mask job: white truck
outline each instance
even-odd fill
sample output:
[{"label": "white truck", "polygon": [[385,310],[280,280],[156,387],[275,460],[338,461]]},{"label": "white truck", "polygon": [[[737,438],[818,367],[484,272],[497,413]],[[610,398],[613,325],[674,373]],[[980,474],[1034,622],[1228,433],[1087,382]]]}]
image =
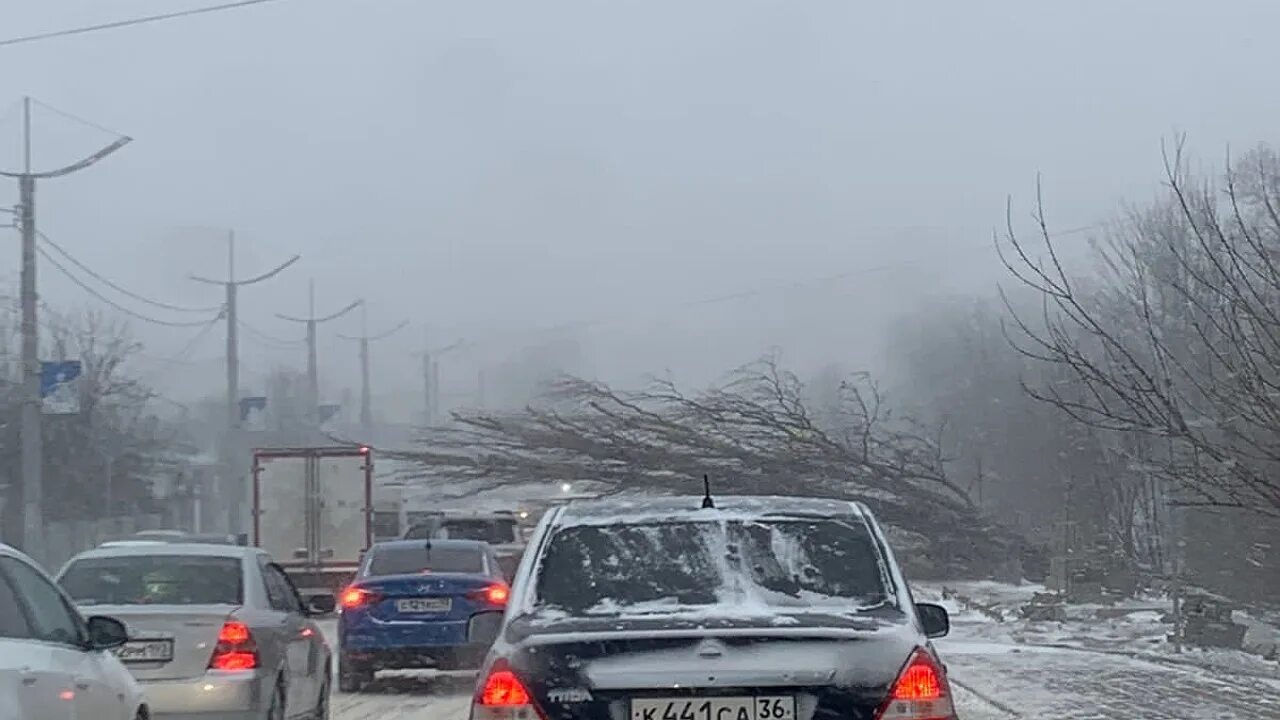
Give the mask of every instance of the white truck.
[{"label": "white truck", "polygon": [[251,542],[269,553],[291,578],[305,601],[316,595],[336,595],[352,578],[364,553],[373,543],[372,453],[368,447],[335,446],[254,450],[249,494],[251,501]]}]

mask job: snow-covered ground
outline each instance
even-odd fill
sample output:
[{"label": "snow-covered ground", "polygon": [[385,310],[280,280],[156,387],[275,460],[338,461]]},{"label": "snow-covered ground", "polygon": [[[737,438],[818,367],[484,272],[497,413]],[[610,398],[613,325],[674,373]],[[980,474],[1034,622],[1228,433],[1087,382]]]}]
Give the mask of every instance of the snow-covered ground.
[{"label": "snow-covered ground", "polygon": [[942,596],[941,585],[916,587],[917,600],[941,602],[952,612],[952,635],[937,643],[962,701],[962,719],[1051,718],[1058,720],[1280,720],[1280,664],[1241,652],[1188,650],[1177,655],[1165,640],[1169,627],[1161,621],[1167,608],[1157,600],[1136,600],[1117,607],[1133,613],[1118,616],[1097,606],[1070,607],[1067,622],[1028,622],[1017,617],[1016,609],[1042,587],[989,583],[950,583],[945,586],[976,603],[972,606]]},{"label": "snow-covered ground", "polygon": [[[952,599],[942,600],[941,586],[922,586],[916,589],[917,600],[941,601],[953,612],[953,633],[938,644],[953,681],[961,720],[1007,720],[1011,718],[1069,720],[1280,720],[1280,664],[1242,653],[1189,651],[1176,656],[1160,639],[1168,629],[1159,621],[1163,612],[1153,600],[1133,602],[1134,613],[1117,618],[1098,618],[1096,608],[1076,607],[1066,623],[1032,623],[1015,618],[1015,609],[1039,587],[967,583],[946,585],[992,609],[987,614]],[[333,717],[337,720],[406,720],[412,718],[466,720],[472,686],[470,678],[426,673],[382,677],[369,691],[356,695],[334,694]]]}]

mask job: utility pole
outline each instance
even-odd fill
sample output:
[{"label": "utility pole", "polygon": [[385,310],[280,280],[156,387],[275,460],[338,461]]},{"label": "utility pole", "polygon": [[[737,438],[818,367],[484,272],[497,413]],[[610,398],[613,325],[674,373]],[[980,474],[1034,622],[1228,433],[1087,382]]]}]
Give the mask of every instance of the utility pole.
[{"label": "utility pole", "polygon": [[323,317],[317,317],[315,313],[315,282],[311,279],[309,287],[308,317],[300,318],[277,313],[277,317],[284,320],[305,324],[308,353],[308,392],[307,405],[308,421],[314,426],[319,426],[319,392],[317,346],[317,325],[343,316],[364,303],[362,299],[357,299],[339,311]]},{"label": "utility pole", "polygon": [[365,433],[370,432],[373,424],[372,411],[369,343],[389,337],[406,326],[409,321],[403,321],[391,329],[374,336],[368,335],[367,304],[361,302],[361,334],[355,337],[338,335],[344,339],[357,341],[359,345],[359,350],[361,370],[361,399],[360,420],[361,426]]},{"label": "utility pole", "polygon": [[296,255],[266,273],[245,280],[237,280],[235,272],[235,232],[229,229],[227,239],[228,274],[226,280],[217,280],[194,275],[188,276],[191,280],[202,283],[223,286],[225,291],[226,339],[226,379],[227,427],[231,430],[238,429],[240,421],[239,400],[238,319],[238,289],[242,286],[257,284],[275,276],[299,260],[300,256]]},{"label": "utility pole", "polygon": [[422,354],[423,361],[424,423],[427,427],[433,425],[438,415],[439,401],[439,364],[436,358],[464,345],[464,340],[459,339],[450,345],[434,349],[428,347]]},{"label": "utility pole", "polygon": [[225,294],[226,346],[226,406],[227,415],[226,436],[221,445],[224,476],[224,487],[229,488],[229,528],[234,533],[242,532],[243,517],[240,511],[245,492],[244,483],[239,481],[240,475],[237,469],[239,465],[232,449],[234,435],[240,426],[239,390],[238,329],[238,291],[240,287],[260,283],[275,276],[299,260],[300,256],[296,255],[268,272],[243,280],[236,280],[235,253],[235,232],[229,229],[227,237],[227,254],[228,264],[226,280],[211,279],[195,275],[189,275],[189,279],[202,283],[223,286]]},{"label": "utility pole", "polygon": [[93,154],[67,166],[52,171],[34,172],[32,166],[31,97],[23,97],[23,172],[0,172],[0,176],[16,178],[19,183],[18,221],[21,229],[21,273],[20,284],[23,388],[20,424],[23,513],[22,546],[26,553],[39,561],[45,560],[43,497],[43,456],[41,379],[37,311],[38,306],[36,252],[35,192],[36,180],[61,177],[91,166],[129,143],[132,139],[123,135]]}]

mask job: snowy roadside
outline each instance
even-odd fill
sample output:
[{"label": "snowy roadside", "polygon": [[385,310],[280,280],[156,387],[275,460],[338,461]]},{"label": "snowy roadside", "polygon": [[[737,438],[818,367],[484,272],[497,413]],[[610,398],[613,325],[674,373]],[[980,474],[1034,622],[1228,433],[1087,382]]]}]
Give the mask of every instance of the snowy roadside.
[{"label": "snowy roadside", "polygon": [[[1195,667],[1280,682],[1280,664],[1250,653],[1237,651],[1187,648],[1179,654],[1167,639],[1172,627],[1163,620],[1172,609],[1164,598],[1142,598],[1123,601],[1110,606],[1083,604],[1067,606],[1065,621],[1030,621],[1021,617],[1020,608],[1038,592],[1046,592],[1042,585],[1028,583],[1019,585],[985,581],[912,584],[918,600],[942,603],[951,614],[958,633],[970,640],[980,640],[1002,645],[1091,650],[1174,665]],[[1249,628],[1245,643],[1255,648],[1275,643],[1279,630],[1236,614]],[[944,597],[943,587],[951,591],[951,597]]]},{"label": "snowy roadside", "polygon": [[941,585],[917,585],[912,588],[918,600],[943,603],[953,614],[953,633],[936,643],[954,684],[960,717],[966,720],[1054,718],[1058,720],[1242,720],[1256,718],[1280,718],[1280,676],[1273,663],[1239,652],[1188,652],[1178,655],[1152,641],[1163,639],[1168,627],[1159,622],[1163,612],[1141,606],[1124,608],[1136,613],[1117,617],[1073,610],[1064,623],[1031,623],[1018,616],[1017,609],[1042,587],[1004,585],[996,583],[947,583],[947,587],[970,599],[972,606],[942,597]]}]

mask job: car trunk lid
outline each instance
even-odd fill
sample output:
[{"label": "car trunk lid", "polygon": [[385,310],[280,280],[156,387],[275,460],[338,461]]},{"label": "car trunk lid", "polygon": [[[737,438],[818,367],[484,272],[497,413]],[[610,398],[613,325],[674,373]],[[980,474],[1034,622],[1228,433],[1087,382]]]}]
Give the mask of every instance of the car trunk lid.
[{"label": "car trunk lid", "polygon": [[138,680],[168,680],[198,677],[206,672],[223,624],[234,615],[239,606],[227,605],[94,605],[83,608],[91,613],[114,617],[125,623],[129,632],[130,641],[115,652]]},{"label": "car trunk lid", "polygon": [[[848,629],[818,628],[742,627],[700,631],[695,628],[665,632],[647,628],[627,630],[628,623],[621,620],[613,631],[533,634],[526,639],[512,660],[512,668],[526,683],[548,720],[607,720],[618,717],[663,720],[664,716],[700,720],[709,712],[708,720],[739,720],[740,711],[749,712],[743,720],[791,720],[831,718],[871,720],[891,688],[900,667],[915,647],[908,635],[889,627],[867,632]],[[762,710],[759,703],[774,703]]]}]

